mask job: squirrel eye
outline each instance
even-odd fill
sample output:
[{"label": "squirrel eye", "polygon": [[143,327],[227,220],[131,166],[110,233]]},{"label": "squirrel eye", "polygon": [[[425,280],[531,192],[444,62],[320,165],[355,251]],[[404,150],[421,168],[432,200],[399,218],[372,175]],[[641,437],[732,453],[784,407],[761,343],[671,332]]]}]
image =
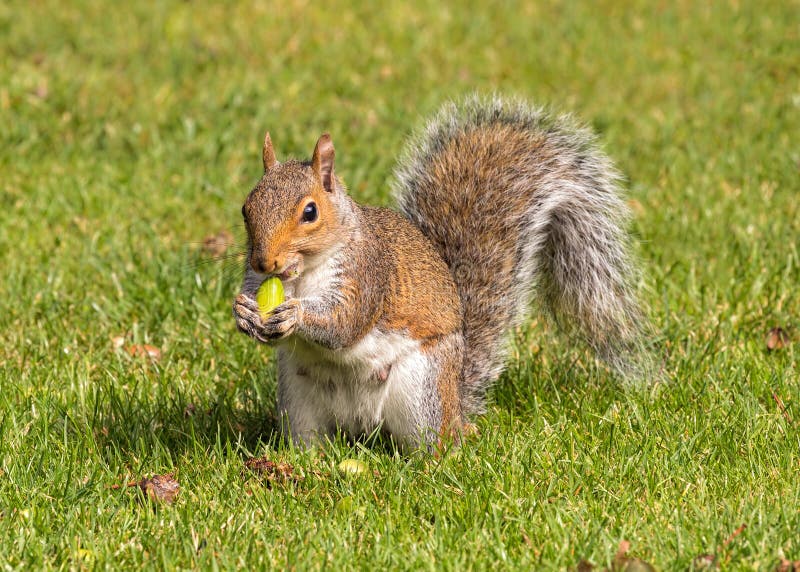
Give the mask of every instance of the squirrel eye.
[{"label": "squirrel eye", "polygon": [[313,222],[317,219],[318,213],[316,204],[313,202],[309,202],[304,208],[302,215],[302,222],[307,223]]}]

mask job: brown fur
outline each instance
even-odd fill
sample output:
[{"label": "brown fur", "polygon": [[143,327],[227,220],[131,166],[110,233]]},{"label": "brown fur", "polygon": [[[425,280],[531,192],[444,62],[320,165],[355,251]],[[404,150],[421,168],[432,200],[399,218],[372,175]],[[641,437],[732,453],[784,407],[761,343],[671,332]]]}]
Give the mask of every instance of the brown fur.
[{"label": "brown fur", "polygon": [[400,209],[431,241],[452,272],[462,302],[465,345],[462,404],[467,414],[483,411],[485,391],[503,370],[507,333],[524,319],[533,296],[567,328],[577,330],[601,357],[625,376],[636,376],[646,361],[636,347],[641,329],[641,314],[631,288],[636,277],[624,228],[627,210],[616,181],[618,177],[607,157],[595,145],[593,136],[566,116],[559,117],[516,101],[475,98],[457,104],[448,104],[409,145],[398,169],[397,195]]},{"label": "brown fur", "polygon": [[[594,145],[592,136],[568,120],[512,101],[472,99],[461,107],[447,106],[409,148],[397,174],[400,212],[356,205],[334,173],[334,149],[329,135],[320,136],[310,161],[277,163],[269,136],[265,140],[263,178],[248,197],[244,207],[252,268],[258,272],[277,274],[305,266],[322,269],[301,282],[304,299],[288,299],[262,323],[248,293],[264,278],[248,277],[233,309],[240,329],[265,342],[298,335],[311,355],[348,349],[373,332],[400,336],[377,336],[362,347],[409,353],[404,344],[411,338],[427,357],[418,358],[425,368],[423,378],[408,373],[415,402],[401,405],[411,411],[420,434],[434,426],[442,437],[465,428],[465,416],[483,410],[486,390],[503,370],[507,332],[522,321],[534,291],[545,308],[575,324],[598,353],[623,372],[631,364],[624,355],[638,331],[638,306],[631,292],[632,272],[623,225],[626,212],[610,162]],[[375,372],[359,379],[361,384],[386,383],[393,363],[357,357]],[[320,216],[312,224],[300,220],[307,202],[315,201]],[[321,291],[309,294],[309,280],[322,279]],[[339,363],[327,353],[327,365]]]},{"label": "brown fur", "polygon": [[462,414],[460,390],[463,362],[463,341],[459,330],[459,335],[440,340],[438,343],[431,343],[425,346],[425,351],[438,353],[440,368],[437,379],[438,396],[441,404],[441,424],[439,430],[439,435],[449,435],[460,430],[464,422]]},{"label": "brown fur", "polygon": [[364,212],[370,229],[381,244],[383,252],[393,257],[385,289],[381,326],[390,330],[407,331],[411,337],[424,341],[457,331],[460,327],[460,303],[458,294],[447,267],[431,247],[430,243],[413,225],[393,211],[386,209],[364,208]]},{"label": "brown fur", "polygon": [[446,265],[431,247],[430,243],[413,225],[393,211],[382,209],[363,209],[368,214],[369,226],[386,252],[390,252],[393,263],[389,272],[384,296],[383,313],[377,325],[381,330],[407,332],[411,337],[420,341],[426,352],[438,352],[442,364],[437,380],[437,385],[442,412],[441,431],[448,431],[461,426],[460,387],[463,349],[460,344],[447,339],[450,334],[461,332],[460,301],[456,287]]}]

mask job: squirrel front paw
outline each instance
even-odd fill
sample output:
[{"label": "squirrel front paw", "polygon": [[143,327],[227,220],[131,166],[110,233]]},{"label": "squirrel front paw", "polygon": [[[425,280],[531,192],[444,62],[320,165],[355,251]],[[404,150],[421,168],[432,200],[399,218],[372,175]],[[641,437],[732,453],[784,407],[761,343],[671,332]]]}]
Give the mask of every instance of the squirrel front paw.
[{"label": "squirrel front paw", "polygon": [[262,318],[256,301],[244,294],[239,294],[234,302],[233,311],[239,330],[261,342],[266,343],[273,342],[291,335],[295,331],[300,315],[300,302],[296,299],[289,299],[274,309],[266,318]]}]

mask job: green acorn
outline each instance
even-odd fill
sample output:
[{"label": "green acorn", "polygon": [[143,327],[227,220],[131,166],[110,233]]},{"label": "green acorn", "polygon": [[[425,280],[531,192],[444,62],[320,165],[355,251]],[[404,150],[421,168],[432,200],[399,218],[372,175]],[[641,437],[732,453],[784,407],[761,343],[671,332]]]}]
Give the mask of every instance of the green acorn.
[{"label": "green acorn", "polygon": [[271,277],[264,281],[259,288],[256,299],[262,319],[266,319],[269,314],[278,306],[283,303],[285,298],[283,285],[280,279],[276,277]]}]

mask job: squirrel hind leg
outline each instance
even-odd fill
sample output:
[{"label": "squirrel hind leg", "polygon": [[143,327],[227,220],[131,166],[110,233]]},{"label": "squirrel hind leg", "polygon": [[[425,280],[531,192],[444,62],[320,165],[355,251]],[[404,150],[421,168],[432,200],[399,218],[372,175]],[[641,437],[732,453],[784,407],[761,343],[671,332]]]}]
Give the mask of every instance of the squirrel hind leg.
[{"label": "squirrel hind leg", "polygon": [[387,396],[383,412],[384,429],[391,435],[393,439],[407,449],[422,447],[434,451],[443,438],[460,432],[463,423],[459,393],[463,362],[463,341],[460,333],[453,333],[443,337],[424,341],[418,350],[412,352],[393,365],[388,381]]}]

